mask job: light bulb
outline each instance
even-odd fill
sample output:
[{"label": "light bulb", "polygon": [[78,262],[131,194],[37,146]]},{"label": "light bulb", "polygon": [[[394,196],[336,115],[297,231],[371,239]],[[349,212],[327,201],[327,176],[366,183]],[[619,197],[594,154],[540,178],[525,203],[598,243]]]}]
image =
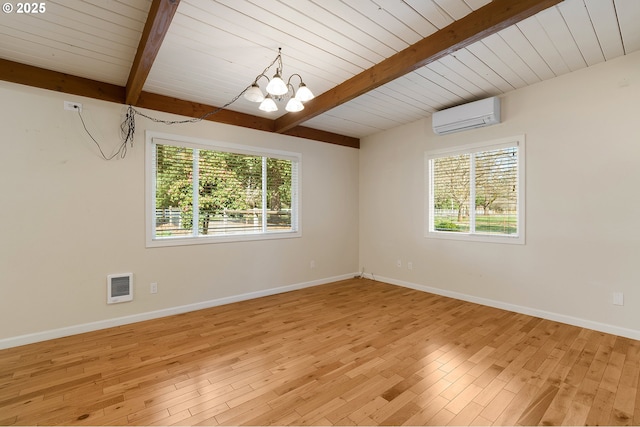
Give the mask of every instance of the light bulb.
[{"label": "light bulb", "polygon": [[299,100],[293,96],[288,102],[285,108],[287,111],[292,112],[296,112],[300,111],[305,108],[304,107],[300,100]]},{"label": "light bulb", "polygon": [[299,88],[296,94],[296,97],[299,101],[304,102],[308,101],[314,98],[313,94],[304,83],[300,83]]},{"label": "light bulb", "polygon": [[245,93],[244,95],[245,99],[246,99],[252,102],[261,102],[265,99],[264,95],[259,87],[255,82]]},{"label": "light bulb", "polygon": [[272,79],[269,82],[266,88],[267,92],[274,96],[282,96],[288,92],[288,87],[282,79],[279,73],[276,73]]},{"label": "light bulb", "polygon": [[262,102],[259,107],[260,110],[267,112],[273,112],[278,110],[277,106],[271,95],[267,95]]}]

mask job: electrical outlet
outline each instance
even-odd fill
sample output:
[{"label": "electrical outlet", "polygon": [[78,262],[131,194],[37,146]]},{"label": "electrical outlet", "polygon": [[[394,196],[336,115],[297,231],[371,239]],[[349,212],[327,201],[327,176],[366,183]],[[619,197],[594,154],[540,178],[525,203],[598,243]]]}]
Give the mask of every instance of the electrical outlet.
[{"label": "electrical outlet", "polygon": [[158,292],[157,283],[151,283],[150,286],[150,293],[155,294]]},{"label": "electrical outlet", "polygon": [[624,304],[624,294],[621,292],[614,292],[613,295],[613,304],[619,306],[623,306]]},{"label": "electrical outlet", "polygon": [[413,268],[413,263],[411,262],[407,262],[407,268],[408,270],[412,270]]},{"label": "electrical outlet", "polygon": [[309,266],[310,269],[315,269],[316,265],[315,261],[313,260],[311,260]]},{"label": "electrical outlet", "polygon": [[82,110],[82,105],[81,103],[66,101],[64,101],[64,110],[73,111],[77,111],[81,112]]}]

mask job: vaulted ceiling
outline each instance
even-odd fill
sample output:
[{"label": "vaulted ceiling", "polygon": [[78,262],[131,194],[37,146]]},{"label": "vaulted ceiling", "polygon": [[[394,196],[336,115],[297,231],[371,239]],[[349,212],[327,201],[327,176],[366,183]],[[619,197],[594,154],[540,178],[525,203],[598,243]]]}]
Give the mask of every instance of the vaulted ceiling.
[{"label": "vaulted ceiling", "polygon": [[7,81],[197,118],[234,100],[270,64],[282,48],[283,77],[298,73],[316,96],[298,113],[287,113],[282,102],[279,111],[268,114],[257,109],[258,105],[240,97],[223,110],[206,118],[215,121],[354,147],[359,147],[359,138],[425,117],[437,110],[510,91],[640,50],[640,0],[187,0],[58,0],[44,2],[45,9],[34,13],[18,13],[17,9],[0,15],[0,78]]}]

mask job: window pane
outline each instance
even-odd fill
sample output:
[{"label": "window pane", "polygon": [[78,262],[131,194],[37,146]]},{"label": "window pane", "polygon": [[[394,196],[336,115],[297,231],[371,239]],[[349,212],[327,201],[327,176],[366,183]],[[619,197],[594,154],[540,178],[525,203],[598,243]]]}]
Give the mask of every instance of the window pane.
[{"label": "window pane", "polygon": [[525,244],[524,230],[524,186],[525,166],[524,135],[514,137],[463,146],[440,152],[425,153],[429,196],[427,237],[487,242]]},{"label": "window pane", "polygon": [[262,228],[261,202],[262,198],[262,157],[205,150],[200,150],[199,167],[199,235],[208,235],[236,233],[251,233],[260,232]]},{"label": "window pane", "polygon": [[468,154],[433,159],[433,181],[434,211],[433,226],[436,231],[469,232],[470,164],[470,158]]},{"label": "window pane", "polygon": [[147,240],[149,246],[159,246],[189,244],[185,238],[194,239],[194,244],[229,241],[296,237],[300,235],[298,224],[300,215],[298,211],[298,176],[300,163],[295,153],[275,153],[288,159],[273,158],[250,147],[237,146],[240,153],[227,151],[230,147],[226,145],[208,147],[208,144],[197,145],[191,142],[187,143],[187,147],[162,143],[148,139],[148,146],[152,148],[147,158],[151,184],[148,202],[156,210],[148,212],[148,218],[154,222]]},{"label": "window pane", "polygon": [[476,225],[475,229],[476,233],[495,234],[517,234],[517,193],[517,147],[475,153],[475,193]]},{"label": "window pane", "polygon": [[267,161],[267,231],[276,231],[291,230],[292,226],[292,161],[286,160],[269,158]]},{"label": "window pane", "polygon": [[155,236],[163,237],[187,236],[192,234],[193,206],[193,149],[166,145],[157,145],[155,152],[155,173],[156,189]]},{"label": "window pane", "polygon": [[200,150],[199,167],[200,171],[198,200],[199,224],[198,228],[201,235],[251,232],[260,231],[260,216],[255,214],[255,209],[260,209],[260,188],[261,174],[260,157],[207,150]]}]

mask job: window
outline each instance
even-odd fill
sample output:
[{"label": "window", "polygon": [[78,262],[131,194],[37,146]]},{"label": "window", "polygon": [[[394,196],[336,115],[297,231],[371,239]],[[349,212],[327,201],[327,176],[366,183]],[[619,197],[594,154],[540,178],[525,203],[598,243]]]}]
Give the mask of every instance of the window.
[{"label": "window", "polygon": [[148,132],[146,156],[147,186],[147,246],[160,246],[229,241],[267,239],[300,236],[299,225],[299,178],[301,158],[299,154],[157,134]]},{"label": "window", "polygon": [[426,208],[428,220],[427,237],[458,239],[510,243],[524,243],[524,135],[517,137],[446,150],[426,153],[426,161],[428,200]]}]

